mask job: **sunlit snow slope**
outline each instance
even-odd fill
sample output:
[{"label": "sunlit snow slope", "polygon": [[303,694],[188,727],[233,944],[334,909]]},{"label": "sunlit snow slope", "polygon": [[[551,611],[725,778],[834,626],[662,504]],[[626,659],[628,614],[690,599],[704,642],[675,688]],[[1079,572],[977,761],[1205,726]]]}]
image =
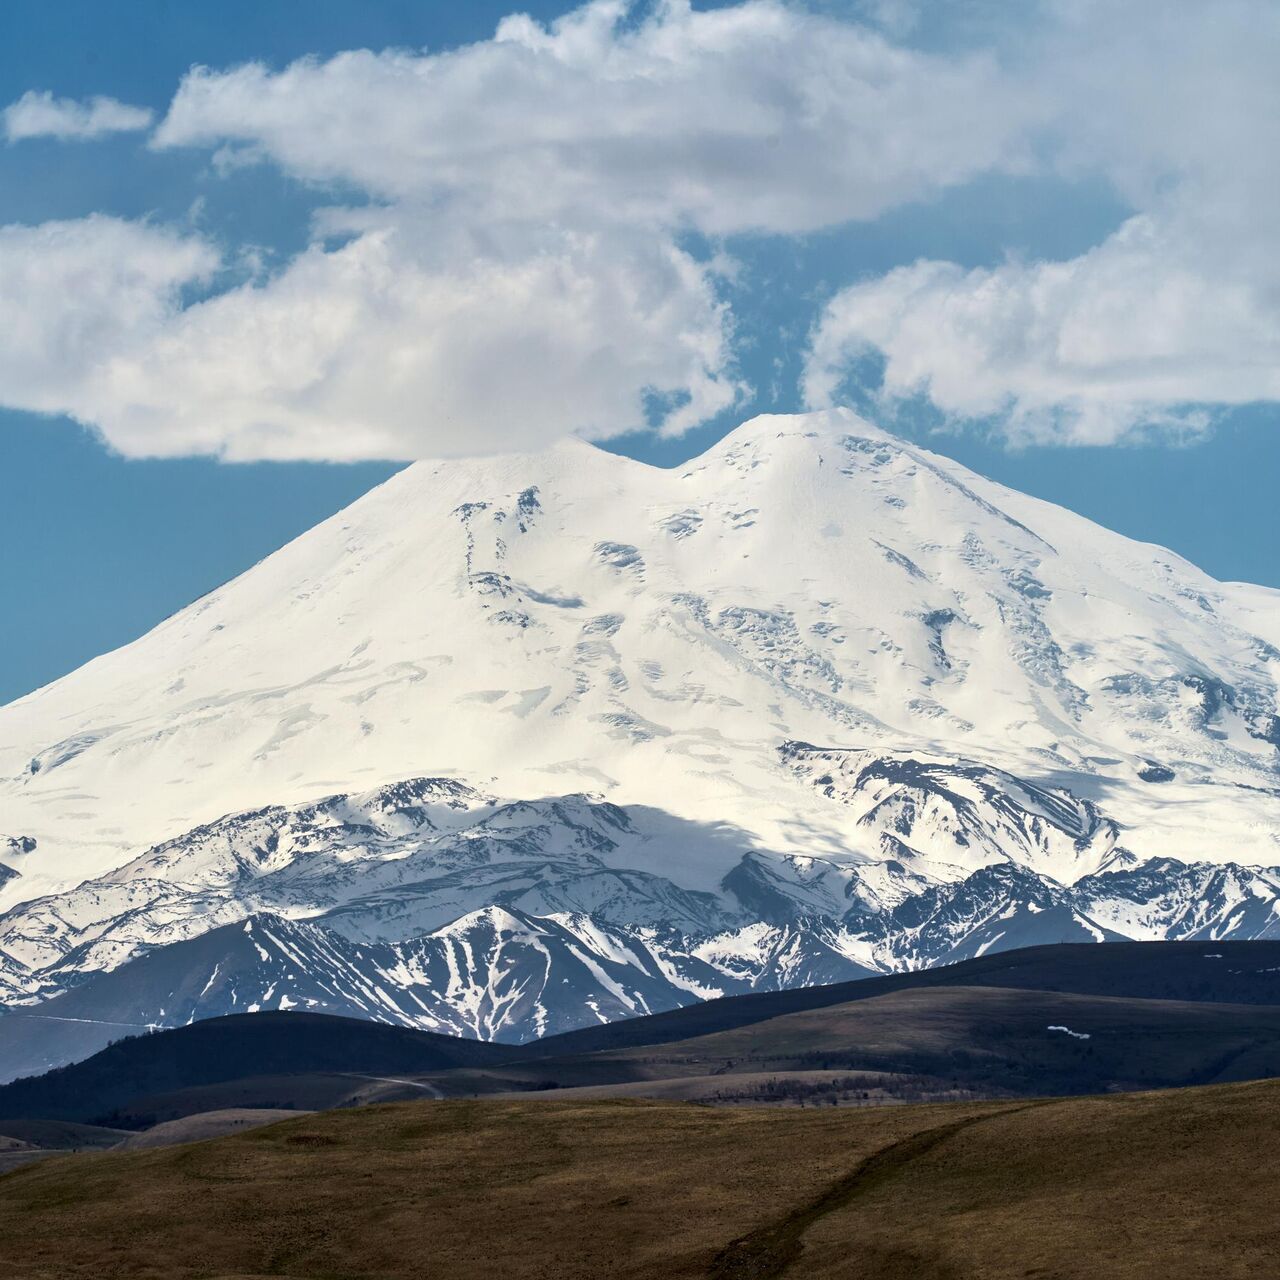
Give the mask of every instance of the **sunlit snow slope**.
[{"label": "sunlit snow slope", "polygon": [[[0,906],[13,907],[105,876],[214,819],[417,779],[454,779],[488,798],[535,802],[587,792],[635,815],[644,840],[604,859],[720,902],[708,931],[751,916],[749,877],[785,880],[801,896],[821,880],[814,913],[831,916],[830,892],[897,911],[904,899],[1006,861],[1060,887],[1156,859],[1268,866],[1280,862],[1280,592],[1216,582],[1165,549],[1133,542],[837,412],[752,420],[686,467],[661,471],[575,442],[543,454],[417,464],[141,639],[0,710],[0,862]],[[303,893],[271,908],[310,919],[329,907]],[[406,914],[401,939],[443,924],[435,908]]]}]

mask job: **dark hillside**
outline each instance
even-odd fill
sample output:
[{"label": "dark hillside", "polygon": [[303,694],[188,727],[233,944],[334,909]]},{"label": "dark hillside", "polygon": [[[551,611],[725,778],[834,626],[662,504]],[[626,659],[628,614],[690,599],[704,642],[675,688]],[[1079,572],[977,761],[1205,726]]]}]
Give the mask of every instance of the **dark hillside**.
[{"label": "dark hillside", "polygon": [[574,1054],[665,1043],[728,1030],[783,1015],[877,997],[902,990],[954,986],[985,986],[1129,998],[1243,1004],[1280,1004],[1280,942],[1252,941],[1244,942],[1168,942],[1047,945],[996,953],[944,967],[830,985],[740,996],[704,1002],[647,1017],[572,1032],[524,1046],[526,1056]]},{"label": "dark hillside", "polygon": [[0,1087],[0,1117],[42,1117],[107,1123],[131,1099],[246,1077],[332,1072],[421,1074],[454,1068],[498,1066],[517,1056],[516,1049],[372,1022],[295,1012],[236,1015],[119,1041],[83,1062]]}]

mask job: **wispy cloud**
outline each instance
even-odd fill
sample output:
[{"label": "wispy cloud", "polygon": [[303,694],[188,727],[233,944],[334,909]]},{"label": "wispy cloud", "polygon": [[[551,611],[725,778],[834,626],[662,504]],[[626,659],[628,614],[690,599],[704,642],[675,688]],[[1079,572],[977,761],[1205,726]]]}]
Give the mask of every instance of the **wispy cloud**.
[{"label": "wispy cloud", "polygon": [[6,402],[39,412],[71,414],[95,422],[110,408],[100,383],[121,353],[157,340],[179,314],[182,288],[209,279],[220,263],[217,251],[203,240],[149,225],[99,215],[85,219],[49,222],[34,227],[0,226],[0,327],[7,337],[0,347],[0,384]]},{"label": "wispy cloud", "polygon": [[11,142],[46,137],[64,140],[91,140],[108,134],[146,130],[154,118],[151,109],[128,105],[110,97],[98,96],[85,101],[57,98],[49,91],[29,91],[2,111],[5,136]]}]

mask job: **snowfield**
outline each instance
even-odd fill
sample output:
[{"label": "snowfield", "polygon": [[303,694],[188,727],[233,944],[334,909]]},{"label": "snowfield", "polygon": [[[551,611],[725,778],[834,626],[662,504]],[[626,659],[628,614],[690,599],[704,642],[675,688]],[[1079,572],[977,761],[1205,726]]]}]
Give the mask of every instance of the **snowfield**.
[{"label": "snowfield", "polygon": [[[0,711],[0,1002],[28,1007],[221,927],[270,916],[308,924],[337,947],[389,948],[365,1013],[513,1038],[750,986],[825,980],[1062,938],[1280,935],[1280,591],[1217,582],[1164,549],[1127,540],[1066,511],[1008,490],[842,411],[752,420],[690,465],[662,471],[571,442],[544,454],[417,464],[143,637]],[[259,1006],[302,999],[283,973],[253,996]],[[518,952],[458,940],[472,931],[521,941]],[[216,1011],[220,979],[184,1016]],[[503,981],[525,993],[502,1004]]]}]

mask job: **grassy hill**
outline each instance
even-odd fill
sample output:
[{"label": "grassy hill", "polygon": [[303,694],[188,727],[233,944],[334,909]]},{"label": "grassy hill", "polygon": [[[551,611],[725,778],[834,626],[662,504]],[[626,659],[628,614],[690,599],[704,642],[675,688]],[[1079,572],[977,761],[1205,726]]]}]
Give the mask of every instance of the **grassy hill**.
[{"label": "grassy hill", "polygon": [[1055,944],[1001,952],[934,969],[869,978],[844,983],[738,996],[703,1002],[643,1018],[624,1020],[557,1036],[523,1047],[531,1055],[555,1057],[676,1041],[756,1023],[782,1015],[875,998],[902,990],[960,986],[981,986],[1157,1000],[1280,1005],[1280,942],[1253,941],[1245,942],[1121,942],[1104,944]]},{"label": "grassy hill", "polygon": [[[9,1117],[42,1117],[140,1126],[183,1114],[181,1108],[169,1115],[149,1105],[150,1097],[248,1078],[268,1079],[273,1097],[261,1105],[302,1108],[337,1105],[334,1089],[356,1092],[352,1074],[363,1076],[418,1074],[458,1067],[498,1066],[519,1056],[517,1049],[378,1023],[303,1013],[258,1013],[208,1020],[180,1028],[120,1041],[85,1061],[0,1087],[0,1133]],[[329,1077],[330,1087],[316,1086],[316,1076]]]},{"label": "grassy hill", "polygon": [[1193,1085],[1280,1075],[1280,1007],[1144,1000],[979,987],[923,987],[830,1007],[808,1010],[686,1040],[510,1064],[480,1071],[462,1069],[428,1077],[437,1088],[451,1096],[548,1088],[575,1089],[583,1097],[651,1096],[713,1101],[860,1101],[867,1097],[906,1100],[1054,1095]]},{"label": "grassy hill", "polygon": [[[1280,1008],[1129,999],[999,989],[957,987],[901,991],[870,1000],[783,1016],[753,1025],[647,1050],[646,1056],[698,1060],[718,1071],[812,1068],[921,1073],[963,1081],[967,1086],[1021,1094],[1087,1092],[1197,1084],[1280,1074]],[[618,1051],[598,1057],[634,1061],[634,1051]]]},{"label": "grassy hill", "polygon": [[1280,1075],[1280,943],[1154,943],[1041,947],[982,958],[942,969],[816,988],[727,999],[519,1046],[494,1045],[373,1023],[302,1013],[264,1013],[217,1019],[118,1043],[79,1064],[0,1088],[0,1134],[8,1117],[43,1117],[135,1128],[225,1108],[318,1110],[430,1094],[453,1096],[574,1088],[597,1096],[649,1096],[718,1101],[874,1101],[1026,1096],[1188,1085]]},{"label": "grassy hill", "polygon": [[1096,1280],[1204,1280],[1274,1274],[1280,1239],[1274,1206],[1280,1187],[1280,1083],[1260,1083],[1079,1099],[861,1109],[813,1108],[782,1110],[694,1107],[676,1104],[534,1100],[400,1104],[310,1115],[228,1138],[165,1149],[55,1157],[0,1178],[0,1280],[287,1276],[387,1280],[404,1277],[674,1280],[861,1277],[865,1280]]}]

